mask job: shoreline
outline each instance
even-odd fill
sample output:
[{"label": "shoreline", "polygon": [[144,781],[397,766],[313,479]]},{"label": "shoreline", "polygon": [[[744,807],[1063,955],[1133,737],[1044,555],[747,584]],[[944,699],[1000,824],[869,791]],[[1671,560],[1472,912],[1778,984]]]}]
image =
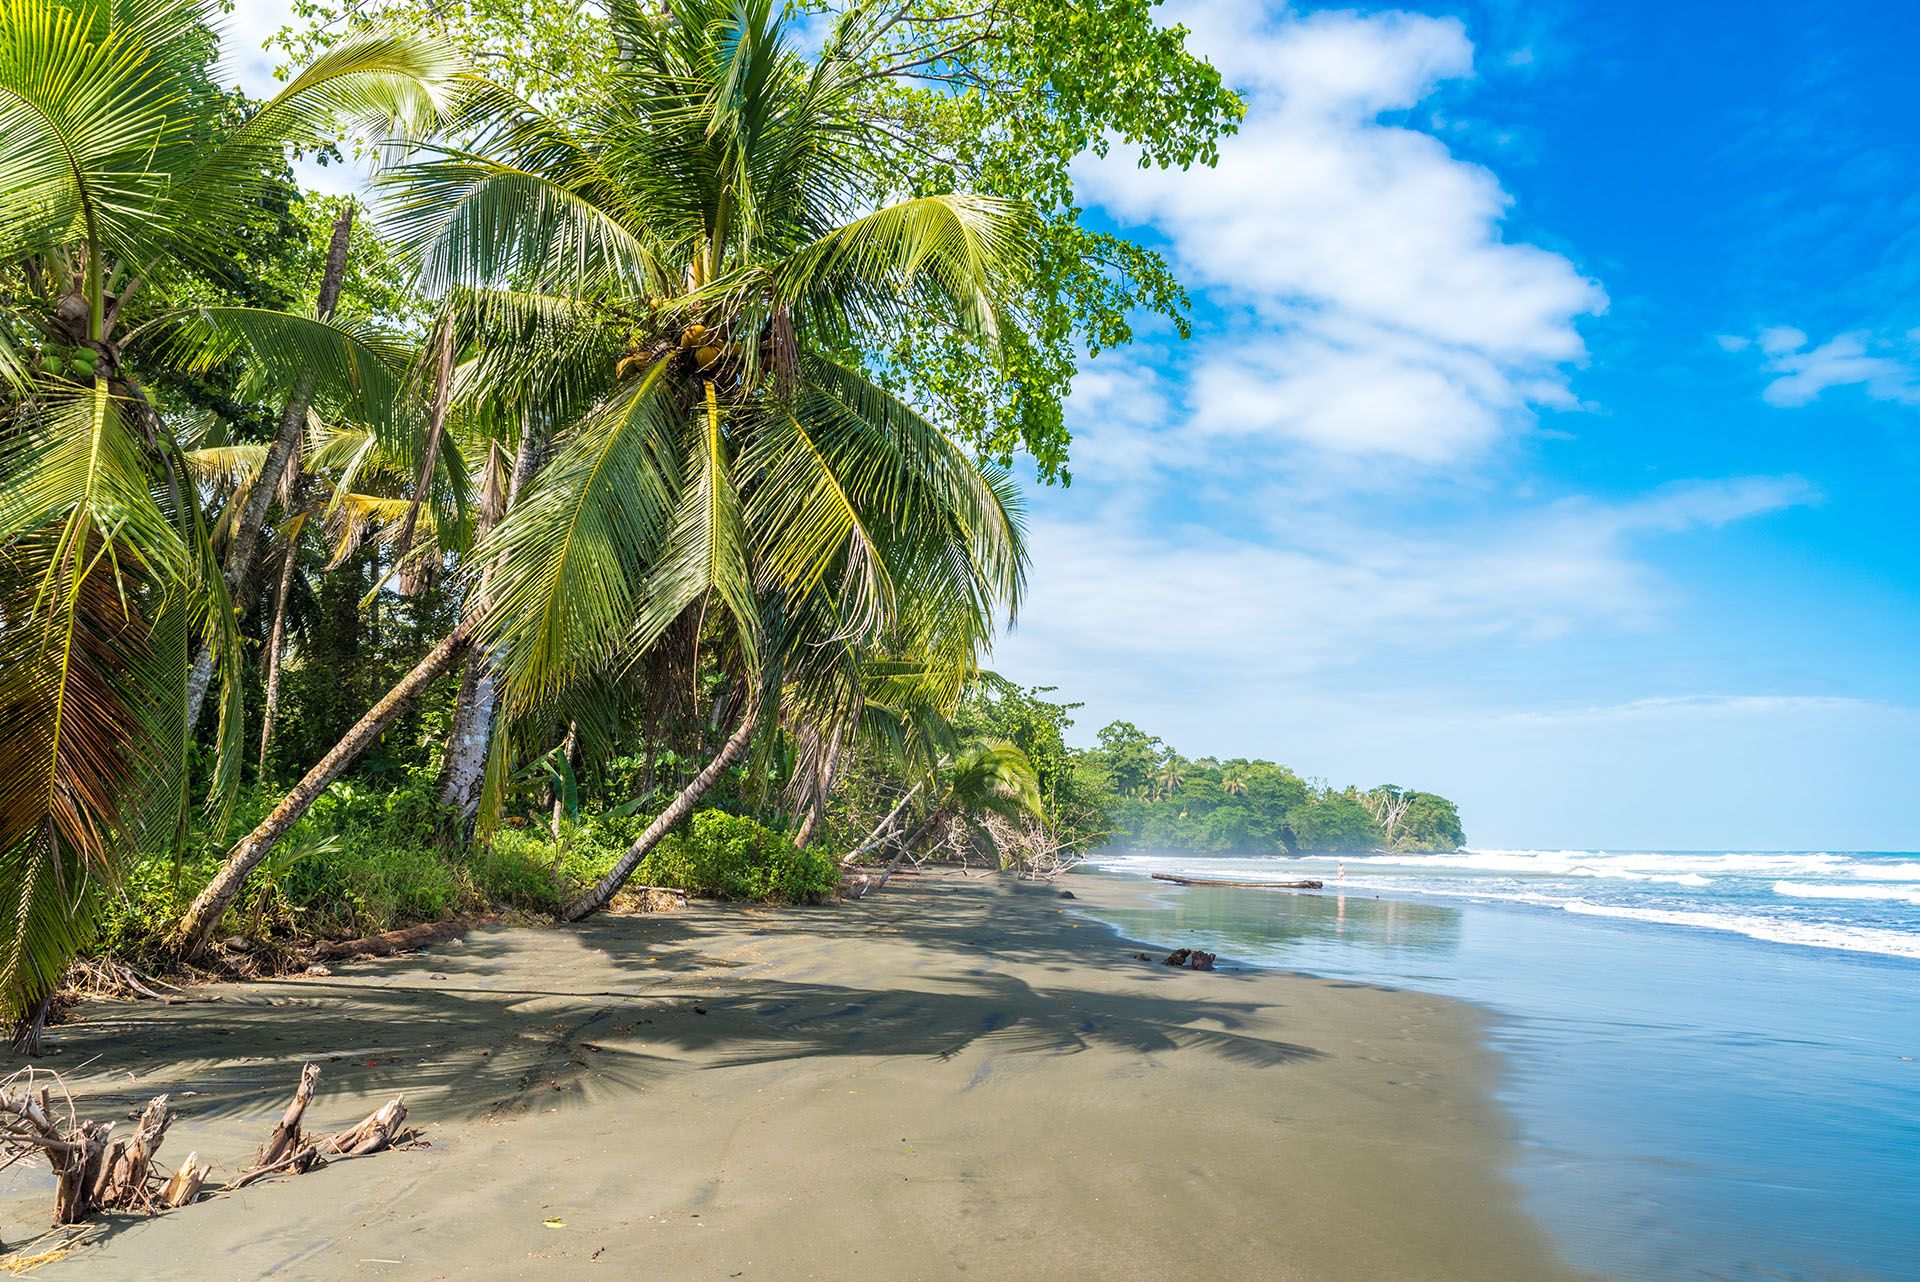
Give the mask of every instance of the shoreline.
[{"label": "shoreline", "polygon": [[[871,901],[813,910],[711,905],[558,929],[492,926],[421,956],[341,966],[335,976],[220,986],[216,1002],[186,1006],[91,1004],[60,1031],[56,1069],[85,1063],[85,1110],[114,1119],[168,1089],[181,1113],[161,1160],[196,1149],[232,1174],[268,1131],[304,1058],[321,1063],[314,1124],[349,1123],[398,1092],[433,1144],[253,1188],[153,1220],[123,1221],[55,1269],[85,1268],[88,1277],[562,1277],[591,1263],[691,1277],[840,1278],[1209,1276],[1338,1281],[1584,1278],[1562,1262],[1509,1181],[1514,1127],[1491,1097],[1497,1063],[1476,1008],[1446,998],[1254,967],[1199,974],[1136,961],[1122,934],[1076,914],[1133,888],[1071,877],[1077,905],[1053,887],[942,872],[913,876]],[[44,1224],[46,1200],[16,1172],[0,1190],[0,1236],[13,1243]]]}]

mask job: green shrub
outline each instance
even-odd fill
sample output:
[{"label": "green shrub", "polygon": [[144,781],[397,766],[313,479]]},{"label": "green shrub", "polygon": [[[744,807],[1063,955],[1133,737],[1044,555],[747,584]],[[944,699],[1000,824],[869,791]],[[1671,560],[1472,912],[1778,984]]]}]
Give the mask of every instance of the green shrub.
[{"label": "green shrub", "polygon": [[636,883],[677,888],[726,898],[803,903],[815,901],[829,895],[838,882],[838,869],[831,857],[818,849],[797,850],[789,838],[748,818],[710,809],[696,813],[687,832],[667,836],[644,859],[634,875]]}]

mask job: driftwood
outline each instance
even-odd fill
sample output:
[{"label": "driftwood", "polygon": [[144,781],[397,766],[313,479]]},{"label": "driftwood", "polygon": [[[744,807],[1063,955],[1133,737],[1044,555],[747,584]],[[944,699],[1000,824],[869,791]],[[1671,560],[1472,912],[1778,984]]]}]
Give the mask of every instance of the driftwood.
[{"label": "driftwood", "polygon": [[[54,1224],[77,1224],[102,1211],[156,1213],[189,1205],[200,1196],[210,1168],[193,1151],[169,1177],[158,1170],[154,1159],[174,1119],[165,1094],[150,1100],[127,1140],[113,1140],[111,1125],[80,1119],[58,1074],[26,1068],[0,1082],[0,1168],[36,1151],[45,1157],[55,1174]],[[417,1140],[417,1134],[405,1126],[407,1111],[403,1098],[396,1097],[351,1128],[315,1140],[305,1136],[302,1123],[320,1077],[317,1065],[304,1065],[294,1096],[263,1147],[253,1168],[224,1187],[231,1191],[272,1175],[310,1171],[333,1161],[365,1156]],[[63,1100],[59,1108],[52,1102],[55,1087]]]},{"label": "driftwood", "polygon": [[255,1168],[277,1165],[284,1157],[300,1148],[302,1137],[301,1123],[318,1081],[320,1070],[316,1064],[308,1063],[303,1068],[293,1097],[256,1160]]},{"label": "driftwood", "polygon": [[484,914],[395,929],[351,940],[318,944],[308,952],[310,957],[323,961],[363,956],[388,956],[398,953],[413,951],[460,936],[472,930],[499,921],[500,914]]},{"label": "driftwood", "polygon": [[1323,882],[1316,880],[1305,880],[1285,882],[1255,881],[1190,877],[1167,873],[1155,872],[1151,875],[1153,879],[1179,885],[1271,889],[1317,890],[1323,888]]},{"label": "driftwood", "polygon": [[175,1209],[188,1204],[197,1198],[209,1168],[199,1163],[198,1152],[191,1152],[183,1163],[166,1182],[162,1189],[159,1200],[165,1208]]},{"label": "driftwood", "polygon": [[414,1133],[404,1127],[407,1112],[403,1097],[396,1097],[351,1128],[317,1140],[305,1140],[300,1124],[320,1072],[316,1064],[306,1064],[293,1100],[251,1169],[239,1176],[227,1186],[236,1190],[276,1174],[302,1174],[326,1165],[329,1160],[366,1156],[414,1139]]},{"label": "driftwood", "polygon": [[134,1135],[125,1142],[113,1141],[105,1151],[91,1199],[94,1207],[101,1209],[146,1209],[151,1201],[148,1189],[154,1155],[160,1147],[172,1119],[167,1096],[163,1094],[152,1099],[139,1118]]}]

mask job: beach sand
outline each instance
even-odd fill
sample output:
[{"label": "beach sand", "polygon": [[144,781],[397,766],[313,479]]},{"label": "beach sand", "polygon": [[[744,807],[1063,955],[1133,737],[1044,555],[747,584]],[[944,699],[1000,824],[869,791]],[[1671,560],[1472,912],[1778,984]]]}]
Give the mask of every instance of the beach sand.
[{"label": "beach sand", "polygon": [[[1573,1279],[1502,1174],[1512,1140],[1489,1091],[1495,1069],[1472,1009],[1437,997],[1245,969],[1200,974],[1147,963],[1053,888],[945,873],[904,879],[873,900],[835,907],[779,911],[716,905],[561,929],[489,928],[420,956],[340,967],[334,977],[217,987],[204,1005],[94,1004],[57,1032],[54,1068],[81,1069],[84,1113],[120,1119],[167,1090],[180,1114],[160,1156],[178,1161],[191,1148],[233,1173],[271,1129],[305,1058],[323,1067],[309,1129],[344,1127],[398,1093],[432,1144],[252,1187],[157,1219],[123,1219],[44,1275],[110,1279],[568,1278],[781,1279],[1098,1279],[1104,1282],[1427,1282]],[[13,1244],[46,1226],[45,1175],[15,1168],[0,1195],[0,1236]],[[1120,878],[1066,878],[1081,903],[1146,893]]]}]

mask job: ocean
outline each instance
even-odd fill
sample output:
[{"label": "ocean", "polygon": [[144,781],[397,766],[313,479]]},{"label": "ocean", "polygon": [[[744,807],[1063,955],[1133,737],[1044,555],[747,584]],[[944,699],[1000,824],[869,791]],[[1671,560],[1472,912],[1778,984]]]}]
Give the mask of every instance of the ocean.
[{"label": "ocean", "polygon": [[1519,1133],[1516,1180],[1571,1262],[1623,1282],[1920,1282],[1920,853],[1543,851],[1470,849],[1446,854],[1277,857],[1167,853],[1108,855],[1089,861],[1096,875],[1143,876],[1158,871],[1250,880],[1322,879],[1325,891],[1300,893],[1166,885],[1144,908],[1103,912],[1102,919],[1139,941],[1208,947],[1226,963],[1260,965],[1440,993],[1483,1007],[1504,1066],[1501,1094]]}]

